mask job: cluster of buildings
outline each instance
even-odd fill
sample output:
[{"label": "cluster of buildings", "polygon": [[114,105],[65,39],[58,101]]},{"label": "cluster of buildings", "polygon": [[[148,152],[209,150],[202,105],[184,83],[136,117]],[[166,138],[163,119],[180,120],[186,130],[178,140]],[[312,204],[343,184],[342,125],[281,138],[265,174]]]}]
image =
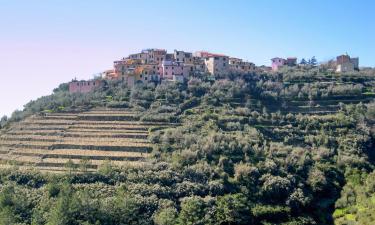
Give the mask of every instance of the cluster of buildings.
[{"label": "cluster of buildings", "polygon": [[[277,71],[284,66],[293,67],[299,65],[295,57],[284,58],[276,57],[271,59],[271,67],[262,66],[257,68],[254,63],[248,62],[238,58],[231,57],[221,54],[217,54],[204,51],[200,51],[194,53],[176,50],[172,54],[163,49],[145,49],[138,53],[133,54],[114,62],[113,69],[103,72],[102,77],[107,80],[117,80],[122,81],[131,87],[138,83],[147,83],[151,82],[158,83],[172,81],[182,82],[192,76],[197,76],[207,74],[213,77],[220,77],[229,74],[233,74],[237,75],[248,74],[256,70],[269,71]],[[334,62],[335,72],[350,72],[358,69],[359,58],[351,58],[347,55],[340,55]],[[70,93],[80,92],[84,93],[93,90],[104,83],[98,80],[84,81],[74,80],[68,84]]]},{"label": "cluster of buildings", "polygon": [[165,81],[182,81],[193,75],[208,74],[215,76],[221,76],[229,73],[244,74],[251,72],[255,69],[255,64],[221,54],[216,54],[203,51],[194,53],[176,50],[172,54],[163,49],[147,49],[140,52],[141,53],[132,54],[127,57],[115,62],[113,70],[107,71],[105,73],[105,78],[112,80],[123,80],[128,86],[132,86],[137,83],[153,82],[158,83]]}]

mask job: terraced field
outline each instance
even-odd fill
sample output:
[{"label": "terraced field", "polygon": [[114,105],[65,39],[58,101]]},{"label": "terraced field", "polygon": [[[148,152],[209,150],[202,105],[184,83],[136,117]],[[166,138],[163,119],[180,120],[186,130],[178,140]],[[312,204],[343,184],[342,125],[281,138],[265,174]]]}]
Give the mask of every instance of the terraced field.
[{"label": "terraced field", "polygon": [[6,167],[11,164],[16,164],[22,167],[33,167],[43,171],[58,172],[72,169],[80,167],[84,167],[86,171],[95,171],[103,163],[109,161],[114,164],[120,166],[145,166],[149,162],[149,158],[151,147],[148,138],[149,129],[153,127],[167,127],[172,124],[145,122],[140,122],[136,113],[128,110],[117,110],[101,108],[86,112],[78,113],[51,113],[44,115],[34,115],[14,125],[0,136],[0,153],[1,167]]}]

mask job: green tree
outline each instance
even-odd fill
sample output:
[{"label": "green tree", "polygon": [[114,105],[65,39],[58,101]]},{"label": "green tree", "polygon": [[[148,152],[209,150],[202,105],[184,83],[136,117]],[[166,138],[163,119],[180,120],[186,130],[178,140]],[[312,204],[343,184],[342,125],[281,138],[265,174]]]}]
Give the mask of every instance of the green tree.
[{"label": "green tree", "polygon": [[183,225],[201,225],[205,224],[205,219],[204,221],[205,213],[205,203],[203,199],[197,196],[191,196],[193,197],[188,197],[183,199],[181,205],[181,210],[178,217],[178,224]]},{"label": "green tree", "polygon": [[78,200],[74,197],[74,194],[70,184],[65,184],[60,192],[56,202],[55,204],[51,209],[49,217],[47,223],[47,225],[66,225],[75,224],[77,213],[78,215],[79,209],[79,204]]},{"label": "green tree", "polygon": [[241,194],[228,194],[221,197],[219,197],[217,202],[216,219],[218,224],[229,224],[227,225],[236,224],[251,224],[250,219],[250,210],[247,204],[248,204],[247,200],[245,196]]},{"label": "green tree", "polygon": [[157,225],[175,225],[177,222],[177,210],[173,207],[166,207],[168,208],[163,208],[157,211],[155,215],[154,216],[154,223]]},{"label": "green tree", "polygon": [[317,61],[315,56],[314,56],[310,59],[309,60],[309,64],[308,62],[309,65],[316,66],[317,65]]}]

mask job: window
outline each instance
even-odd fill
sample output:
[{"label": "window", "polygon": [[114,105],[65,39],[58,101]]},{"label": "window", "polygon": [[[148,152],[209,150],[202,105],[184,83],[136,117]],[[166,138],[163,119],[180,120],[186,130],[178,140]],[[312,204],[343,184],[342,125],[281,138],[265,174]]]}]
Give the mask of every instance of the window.
[{"label": "window", "polygon": [[168,69],[168,67],[165,67],[165,69]]},{"label": "window", "polygon": [[174,67],[172,67],[172,70],[174,70]]},{"label": "window", "polygon": [[147,80],[147,77],[143,78],[146,80]]},{"label": "window", "polygon": [[167,71],[166,73],[165,71],[165,75],[168,75]]},{"label": "window", "polygon": [[174,75],[174,72],[172,72],[172,75]]},{"label": "window", "polygon": [[122,75],[124,75],[124,72],[122,72]]},{"label": "window", "polygon": [[223,63],[224,68],[226,65],[226,63]]}]

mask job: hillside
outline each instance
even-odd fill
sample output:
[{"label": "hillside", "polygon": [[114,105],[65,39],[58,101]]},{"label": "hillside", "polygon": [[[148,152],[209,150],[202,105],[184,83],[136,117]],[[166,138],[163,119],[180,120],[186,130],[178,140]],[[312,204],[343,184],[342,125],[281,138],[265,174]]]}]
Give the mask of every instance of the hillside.
[{"label": "hillside", "polygon": [[[374,124],[375,120],[375,76],[372,70],[343,74],[334,74],[311,67],[293,69],[286,69],[276,73],[253,73],[240,76],[229,75],[213,81],[204,76],[191,78],[187,83],[173,83],[138,85],[130,89],[120,82],[109,81],[105,86],[87,94],[69,94],[65,83],[56,89],[53,95],[43,97],[27,104],[24,111],[15,113],[3,127],[0,142],[0,156],[4,170],[0,173],[2,182],[0,201],[1,218],[9,224],[21,223],[26,224],[370,224],[374,222],[374,199],[375,187],[372,180],[375,158]],[[11,196],[16,193],[20,196],[33,196],[24,203]],[[40,170],[59,174],[46,173],[40,174]]]}]

